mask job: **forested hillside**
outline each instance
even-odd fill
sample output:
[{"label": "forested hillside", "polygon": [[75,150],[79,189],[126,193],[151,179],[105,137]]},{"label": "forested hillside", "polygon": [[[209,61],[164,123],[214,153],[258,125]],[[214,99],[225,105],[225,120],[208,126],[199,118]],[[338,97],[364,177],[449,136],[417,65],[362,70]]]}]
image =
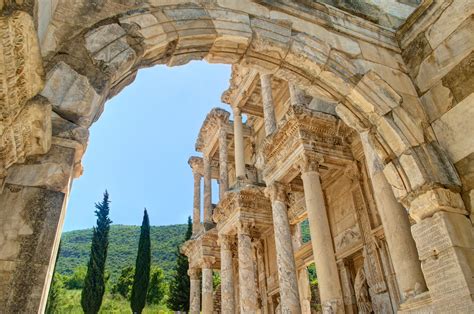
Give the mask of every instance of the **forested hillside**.
[{"label": "forested hillside", "polygon": [[[122,269],[127,266],[134,266],[137,252],[140,230],[140,226],[116,225],[112,225],[110,231],[109,247],[106,268],[110,275],[113,281],[119,276]],[[181,244],[185,236],[187,225],[183,224],[181,225],[157,226],[152,226],[150,235],[151,241],[152,264],[160,266],[164,271],[167,278],[175,265],[177,246]],[[86,229],[73,231],[63,233],[60,254],[56,267],[56,271],[62,274],[71,274],[76,267],[81,266],[86,266],[89,258],[92,229]]]}]

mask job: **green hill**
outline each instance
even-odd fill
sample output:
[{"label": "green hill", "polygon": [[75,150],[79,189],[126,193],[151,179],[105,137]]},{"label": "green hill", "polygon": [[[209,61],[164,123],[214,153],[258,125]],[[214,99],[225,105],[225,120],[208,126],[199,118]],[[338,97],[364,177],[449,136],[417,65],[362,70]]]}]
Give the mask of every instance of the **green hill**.
[{"label": "green hill", "polygon": [[[140,226],[120,225],[112,225],[110,231],[109,238],[109,246],[106,269],[110,274],[113,281],[120,275],[121,269],[130,265],[134,266],[137,252],[140,230]],[[152,263],[161,267],[164,271],[167,277],[175,266],[176,254],[177,246],[183,242],[187,227],[186,223],[181,225],[157,226],[152,226],[150,232],[152,255]],[[57,262],[56,271],[62,274],[71,274],[76,267],[86,265],[89,257],[92,233],[92,229],[85,229],[66,232],[62,234],[62,241],[60,254]]]}]

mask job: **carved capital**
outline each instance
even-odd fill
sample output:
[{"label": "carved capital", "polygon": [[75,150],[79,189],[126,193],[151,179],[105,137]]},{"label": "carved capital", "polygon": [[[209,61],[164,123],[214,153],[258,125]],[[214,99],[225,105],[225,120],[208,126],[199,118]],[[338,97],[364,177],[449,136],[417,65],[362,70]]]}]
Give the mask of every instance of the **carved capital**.
[{"label": "carved capital", "polygon": [[249,221],[240,221],[237,228],[237,232],[240,234],[249,235],[251,234],[251,230],[254,226],[254,223],[253,223]]},{"label": "carved capital", "polygon": [[215,262],[215,257],[211,256],[206,256],[202,258],[202,262],[201,263],[202,269],[211,269]]},{"label": "carved capital", "polygon": [[199,268],[192,268],[188,269],[188,276],[189,276],[191,280],[198,280],[200,279],[200,275],[201,271]]},{"label": "carved capital", "polygon": [[285,185],[279,182],[274,182],[268,186],[265,190],[265,195],[273,202],[277,201],[286,202],[287,200],[287,189]]},{"label": "carved capital", "polygon": [[301,173],[312,172],[319,172],[319,165],[323,163],[324,159],[323,155],[318,153],[304,153],[299,159],[296,164],[299,169]]},{"label": "carved capital", "polygon": [[223,250],[232,250],[232,246],[234,241],[234,237],[230,235],[225,234],[221,234],[220,236],[219,234],[219,243],[222,251]]}]

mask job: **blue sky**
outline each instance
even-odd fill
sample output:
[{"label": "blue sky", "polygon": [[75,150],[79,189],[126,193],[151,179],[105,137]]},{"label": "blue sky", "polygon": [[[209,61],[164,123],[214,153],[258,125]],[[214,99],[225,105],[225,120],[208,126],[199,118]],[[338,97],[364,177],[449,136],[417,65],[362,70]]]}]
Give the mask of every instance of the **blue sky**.
[{"label": "blue sky", "polygon": [[[111,218],[115,224],[141,224],[144,206],[148,209],[151,225],[163,225],[185,223],[188,216],[192,214],[193,184],[192,172],[187,163],[189,156],[198,154],[194,151],[195,140],[206,114],[214,107],[218,106],[230,111],[230,107],[220,102],[220,96],[227,87],[230,76],[230,65],[213,65],[202,62],[193,62],[184,66],[171,68],[159,66],[139,71],[135,81],[118,95],[106,103],[105,111],[100,118],[90,129],[89,145],[83,160],[84,174],[74,181],[65,220],[64,231],[93,227],[95,222],[94,203],[101,200],[105,188],[109,191],[111,202]],[[215,201],[218,192],[214,183],[213,196]]]}]

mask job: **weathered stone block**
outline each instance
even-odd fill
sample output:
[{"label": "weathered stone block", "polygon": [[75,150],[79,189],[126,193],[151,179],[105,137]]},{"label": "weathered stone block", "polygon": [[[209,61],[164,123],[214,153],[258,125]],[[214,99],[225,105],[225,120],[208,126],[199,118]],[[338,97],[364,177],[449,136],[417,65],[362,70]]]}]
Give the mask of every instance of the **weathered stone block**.
[{"label": "weathered stone block", "polygon": [[114,78],[118,74],[125,72],[130,69],[137,57],[135,51],[131,48],[127,42],[126,33],[124,29],[117,24],[108,24],[94,29],[85,34],[85,46],[88,52],[95,64],[100,66],[103,71]]},{"label": "weathered stone block", "polygon": [[97,115],[104,100],[102,96],[97,93],[91,85],[86,77],[81,75],[72,69],[70,66],[63,62],[59,62],[47,75],[47,81],[44,89],[41,94],[49,99],[53,106],[53,110],[61,116],[78,124],[84,127],[88,127],[93,122]]},{"label": "weathered stone block", "polygon": [[421,63],[418,74],[416,78],[416,82],[421,92],[425,92],[427,90],[456,66],[462,60],[471,53],[474,48],[474,32],[471,31],[474,27],[474,15],[466,19],[445,41],[444,41]]},{"label": "weathered stone block", "polygon": [[450,109],[451,109],[454,104],[454,101],[452,93],[449,88],[445,87],[441,82],[439,82],[432,87],[420,98],[426,113],[428,116],[429,122],[432,122],[440,117]]},{"label": "weathered stone block", "polygon": [[75,159],[75,149],[64,147],[57,145],[52,145],[50,151],[45,155],[35,157],[31,157],[26,160],[25,164],[19,165],[15,165],[9,169],[6,182],[10,184],[26,186],[47,188],[52,190],[65,192],[69,187],[70,180]]},{"label": "weathered stone block", "polygon": [[451,91],[457,103],[462,101],[474,92],[474,52],[472,52],[449,72],[446,76],[442,78],[442,82],[444,86],[448,87]]},{"label": "weathered stone block", "polygon": [[417,36],[402,52],[402,57],[405,62],[408,69],[408,72],[413,79],[417,76],[420,64],[432,51],[432,49],[427,40],[424,32],[420,32]]},{"label": "weathered stone block", "polygon": [[428,217],[432,216],[436,213],[442,211],[450,212],[463,215],[467,213],[465,209],[463,201],[459,193],[456,193],[446,189],[441,188],[437,188],[428,191],[418,196],[410,202],[409,211],[410,216],[416,221],[419,222]]},{"label": "weathered stone block", "polygon": [[474,129],[473,125],[474,117],[474,93],[473,93],[438,119],[432,123],[433,130],[440,144],[445,148],[451,159],[454,163],[465,157],[474,151]]}]

